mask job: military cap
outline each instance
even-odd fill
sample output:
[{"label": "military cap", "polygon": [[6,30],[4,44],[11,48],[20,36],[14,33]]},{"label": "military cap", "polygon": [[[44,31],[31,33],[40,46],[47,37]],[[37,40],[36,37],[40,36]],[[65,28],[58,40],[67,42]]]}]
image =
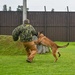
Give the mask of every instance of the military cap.
[{"label": "military cap", "polygon": [[30,24],[30,20],[29,19],[25,19],[27,20],[24,20],[24,24]]}]

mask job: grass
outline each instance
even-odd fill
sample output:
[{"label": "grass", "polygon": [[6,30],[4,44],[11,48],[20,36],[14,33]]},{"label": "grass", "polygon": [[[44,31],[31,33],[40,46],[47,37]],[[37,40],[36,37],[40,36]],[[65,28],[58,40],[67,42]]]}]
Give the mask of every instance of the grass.
[{"label": "grass", "polygon": [[[1,36],[0,39],[0,75],[75,75],[75,42],[70,42],[70,45],[66,48],[60,48],[59,50],[61,54],[61,56],[55,64],[54,62],[54,58],[51,53],[43,54],[37,54],[35,57],[33,62],[32,63],[28,63],[26,62],[26,58],[25,51],[23,49],[22,45],[20,46],[18,45],[19,41],[17,42],[13,42],[11,38],[11,36],[7,37],[5,36]],[[67,42],[55,42],[59,45],[63,45]],[[11,40],[8,42],[8,41],[6,42],[7,39]],[[21,49],[22,47],[22,51]]]},{"label": "grass", "polygon": [[25,50],[21,42],[20,41],[14,42],[11,36],[1,35],[0,36],[0,55],[24,55],[25,54]]}]

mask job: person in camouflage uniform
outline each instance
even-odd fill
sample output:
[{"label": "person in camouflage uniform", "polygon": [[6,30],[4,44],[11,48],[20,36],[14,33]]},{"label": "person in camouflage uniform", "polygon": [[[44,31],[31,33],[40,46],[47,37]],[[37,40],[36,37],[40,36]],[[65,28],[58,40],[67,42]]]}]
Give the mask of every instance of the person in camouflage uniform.
[{"label": "person in camouflage uniform", "polygon": [[27,60],[25,61],[29,62],[33,62],[32,61],[37,52],[37,48],[33,40],[32,41],[32,36],[35,35],[37,36],[37,32],[36,31],[32,25],[30,25],[30,22],[27,18],[24,22],[24,24],[19,26],[14,29],[12,33],[13,39],[15,41],[17,41],[20,36],[20,41],[24,43],[23,44],[26,50],[27,54]]}]

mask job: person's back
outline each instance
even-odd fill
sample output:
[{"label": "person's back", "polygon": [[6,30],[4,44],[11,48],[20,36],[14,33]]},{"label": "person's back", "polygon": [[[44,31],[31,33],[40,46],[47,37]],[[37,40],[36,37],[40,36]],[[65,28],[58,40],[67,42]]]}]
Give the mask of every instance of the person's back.
[{"label": "person's back", "polygon": [[22,42],[32,41],[32,36],[34,32],[35,34],[35,31],[33,27],[31,26],[33,25],[28,24],[24,26],[23,24],[24,27],[23,28],[21,31],[20,36],[21,43]]},{"label": "person's back", "polygon": [[20,41],[23,42],[32,41],[32,36],[37,34],[36,33],[36,32],[33,26],[29,24],[24,24],[22,25],[21,25],[15,28],[12,33],[14,41],[17,41],[19,36],[20,36]]}]

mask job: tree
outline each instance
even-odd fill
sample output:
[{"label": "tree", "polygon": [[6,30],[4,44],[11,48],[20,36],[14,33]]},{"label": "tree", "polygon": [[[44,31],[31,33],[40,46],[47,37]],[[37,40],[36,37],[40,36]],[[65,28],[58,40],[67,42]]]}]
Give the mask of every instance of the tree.
[{"label": "tree", "polygon": [[17,11],[23,11],[23,6],[18,5]]},{"label": "tree", "polygon": [[3,5],[3,11],[7,11],[7,5]]},{"label": "tree", "polygon": [[11,5],[9,8],[9,11],[11,11]]},{"label": "tree", "polygon": [[54,12],[54,8],[52,8],[51,12]]}]

